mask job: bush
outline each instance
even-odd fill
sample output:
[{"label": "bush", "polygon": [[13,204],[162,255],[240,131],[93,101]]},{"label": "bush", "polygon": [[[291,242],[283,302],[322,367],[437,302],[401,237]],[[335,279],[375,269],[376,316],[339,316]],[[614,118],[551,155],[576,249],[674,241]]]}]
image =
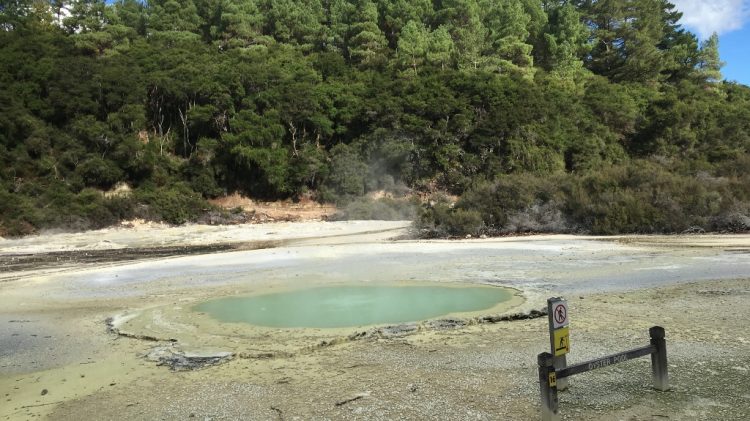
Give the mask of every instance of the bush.
[{"label": "bush", "polygon": [[521,173],[499,177],[495,182],[482,181],[471,187],[460,199],[456,204],[456,208],[479,210],[483,213],[483,221],[490,234],[495,234],[504,231],[511,215],[517,215],[535,206],[541,206],[553,199],[555,190],[552,185],[546,178],[526,173]]},{"label": "bush", "polygon": [[678,233],[688,231],[721,231],[742,232],[750,230],[750,203],[745,174],[731,173],[730,177],[716,177],[702,170],[694,174],[682,174],[650,161],[634,161],[624,165],[580,174],[558,174],[555,184],[539,175],[521,174],[500,177],[496,181],[475,183],[453,206],[444,200],[424,207],[420,214],[418,223],[424,236],[458,236],[480,232],[492,235],[529,232],[579,232],[606,235],[626,233]]},{"label": "bush", "polygon": [[331,149],[331,168],[322,190],[324,201],[332,201],[340,204],[349,202],[355,198],[362,196],[365,192],[365,185],[368,168],[366,164],[362,162],[355,150],[351,147],[340,143]]},{"label": "bush", "polygon": [[749,203],[735,205],[729,210],[721,213],[711,218],[708,226],[711,231],[724,232],[732,232],[737,233],[746,232],[750,232],[750,205]]},{"label": "bush", "polygon": [[423,209],[416,224],[416,226],[422,237],[450,237],[472,235],[481,235],[487,230],[483,219],[483,214],[478,210],[461,209],[457,208],[444,197],[434,197]]},{"label": "bush", "polygon": [[136,210],[135,214],[140,217],[146,219],[163,221],[172,224],[182,224],[189,221],[194,220],[202,213],[209,209],[210,205],[204,200],[200,194],[192,190],[185,183],[177,183],[170,187],[159,187],[145,186],[135,191],[135,199],[146,206]]},{"label": "bush", "polygon": [[116,164],[111,161],[96,157],[92,157],[87,160],[77,167],[76,171],[83,179],[88,186],[99,187],[105,189],[109,189],[122,179],[124,173]]},{"label": "bush", "polygon": [[443,204],[438,204],[431,209],[430,218],[418,226],[423,236],[432,237],[451,237],[481,234],[485,228],[481,213],[476,210],[470,210],[450,208]]},{"label": "bush", "polygon": [[33,234],[36,230],[40,219],[39,210],[31,198],[10,191],[10,187],[4,184],[0,184],[0,236],[6,237],[7,236],[12,237]]}]

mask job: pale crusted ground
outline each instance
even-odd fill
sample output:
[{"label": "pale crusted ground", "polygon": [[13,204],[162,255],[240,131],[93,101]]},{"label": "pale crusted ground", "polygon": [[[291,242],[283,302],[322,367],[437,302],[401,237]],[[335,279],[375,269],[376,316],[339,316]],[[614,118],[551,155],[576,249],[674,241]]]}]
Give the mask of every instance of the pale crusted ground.
[{"label": "pale crusted ground", "polygon": [[[465,242],[410,242],[392,245],[371,239],[372,245],[334,245],[308,240],[298,247],[180,259],[118,267],[104,274],[72,274],[26,277],[0,285],[0,419],[224,419],[536,419],[538,415],[538,387],[536,383],[536,355],[548,346],[546,318],[476,325],[454,330],[429,330],[390,339],[364,339],[271,359],[239,358],[222,365],[192,372],[173,372],[138,357],[157,344],[106,334],[104,319],[113,315],[189,302],[218,289],[224,293],[242,292],[249,280],[270,284],[283,281],[283,271],[327,273],[342,262],[352,268],[362,266],[361,253],[371,260],[387,259],[408,274],[427,271],[450,274],[460,283],[484,275],[483,283],[505,283],[525,291],[525,309],[544,306],[544,297],[562,292],[570,301],[572,352],[568,360],[573,363],[646,344],[650,325],[660,325],[666,328],[673,391],[662,393],[650,390],[650,362],[645,358],[573,377],[570,390],[560,394],[563,419],[683,420],[746,419],[750,406],[750,333],[746,321],[750,319],[750,281],[747,275],[741,279],[679,283],[698,273],[700,262],[713,267],[728,267],[735,275],[748,268],[747,236],[686,238],[674,245],[674,236],[661,241],[654,237],[629,238],[623,248],[612,243],[560,238]],[[223,283],[191,284],[196,269],[232,268],[244,261],[251,266]],[[610,285],[602,292],[590,286],[609,275],[620,276],[618,269],[632,275],[632,285]],[[238,336],[234,348],[256,357],[262,342]],[[132,281],[151,268],[175,274],[173,278]],[[269,332],[266,341],[304,341],[280,332]],[[264,263],[277,265],[263,269],[265,280],[253,279]],[[641,272],[650,280],[643,289],[636,282]],[[650,273],[635,270],[654,260]],[[280,258],[288,252],[300,255],[299,260]],[[508,276],[490,277],[492,271],[507,271]],[[428,254],[410,255],[409,250],[423,250]],[[534,271],[517,265],[538,265]],[[393,275],[383,267],[381,278]]]},{"label": "pale crusted ground", "polygon": [[[60,369],[20,376],[15,384],[35,396],[28,404],[62,403],[48,407],[19,408],[19,392],[12,391],[3,412],[7,419],[21,419],[51,408],[50,419],[274,419],[535,419],[538,409],[535,357],[546,345],[546,319],[539,319],[467,327],[459,330],[425,332],[396,339],[355,341],[292,357],[263,360],[239,358],[224,365],[193,372],[171,372],[132,356],[149,345],[139,341],[107,337],[101,345],[107,351],[89,364],[73,364]],[[667,329],[672,391],[663,393],[650,390],[650,362],[645,358],[573,377],[570,390],[560,394],[563,419],[690,420],[743,420],[750,409],[750,390],[745,383],[750,369],[750,334],[742,324],[750,315],[745,303],[750,296],[750,280],[695,283],[622,294],[600,294],[571,298],[572,344],[571,363],[646,344],[648,326],[658,323]],[[39,395],[44,388],[50,392],[44,396]]]}]

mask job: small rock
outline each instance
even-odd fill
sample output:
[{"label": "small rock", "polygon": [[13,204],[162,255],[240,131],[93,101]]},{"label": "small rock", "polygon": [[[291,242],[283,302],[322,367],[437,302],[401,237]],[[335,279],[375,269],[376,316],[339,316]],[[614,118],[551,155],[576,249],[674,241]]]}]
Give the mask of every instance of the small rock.
[{"label": "small rock", "polygon": [[419,330],[419,326],[415,323],[407,323],[403,324],[383,327],[376,330],[382,338],[391,338],[403,336],[415,333]]},{"label": "small rock", "polygon": [[48,394],[48,390],[46,389],[42,389],[41,394],[41,396],[43,396],[47,394]]},{"label": "small rock", "polygon": [[441,330],[455,329],[466,326],[466,321],[458,319],[441,319],[437,320],[433,320],[428,322],[428,326],[434,329]]},{"label": "small rock", "polygon": [[[171,369],[176,371],[187,370],[196,370],[207,366],[221,364],[234,358],[235,354],[231,352],[188,353],[181,350],[174,346],[166,346],[168,347],[159,346],[152,349],[145,357],[147,360],[155,362],[159,365],[167,366]],[[269,354],[269,358],[274,356]]]}]

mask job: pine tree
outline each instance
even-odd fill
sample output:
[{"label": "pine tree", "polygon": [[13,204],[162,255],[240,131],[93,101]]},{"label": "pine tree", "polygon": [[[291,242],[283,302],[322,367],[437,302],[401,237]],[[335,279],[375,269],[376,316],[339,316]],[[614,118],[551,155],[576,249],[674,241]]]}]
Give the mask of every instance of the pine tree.
[{"label": "pine tree", "polygon": [[663,51],[658,47],[664,36],[665,30],[665,23],[663,19],[662,0],[632,0],[626,3],[626,13],[621,32],[623,43],[620,50],[624,55],[625,59],[622,67],[613,73],[616,80],[651,82],[657,80],[662,69]]},{"label": "pine tree", "polygon": [[326,15],[327,29],[327,34],[326,47],[330,50],[345,52],[347,47],[347,43],[350,30],[350,25],[353,19],[356,9],[354,5],[346,0],[331,0],[325,3],[326,7],[325,11]]},{"label": "pine tree", "polygon": [[377,3],[381,19],[381,27],[391,47],[395,48],[402,29],[411,21],[418,22],[427,25],[432,21],[434,13],[432,0],[379,0]]},{"label": "pine tree", "polygon": [[148,7],[150,12],[149,23],[149,27],[157,31],[184,32],[188,32],[198,34],[199,28],[201,24],[201,20],[193,0],[149,0]]},{"label": "pine tree", "polygon": [[212,30],[212,38],[224,48],[239,47],[243,47],[255,44],[259,44],[270,43],[269,39],[262,35],[263,17],[257,3],[252,0],[225,0],[225,2],[217,14],[217,20],[216,25]]},{"label": "pine tree", "polygon": [[407,23],[402,30],[398,42],[398,56],[402,66],[411,68],[415,75],[418,70],[418,66],[422,65],[426,57],[429,47],[429,30],[420,22],[416,22],[412,20]]},{"label": "pine tree", "polygon": [[428,50],[426,56],[428,63],[435,66],[439,66],[443,69],[450,64],[455,50],[455,45],[449,31],[447,26],[441,25],[429,34]]},{"label": "pine tree", "polygon": [[64,25],[70,33],[80,33],[100,31],[103,27],[105,22],[105,4],[104,0],[75,0],[70,3],[70,16],[63,19]]},{"label": "pine tree", "polygon": [[147,12],[143,3],[137,0],[119,0],[112,4],[108,10],[108,17],[113,24],[122,25],[135,30],[138,35],[145,36],[147,29]]},{"label": "pine tree", "polygon": [[323,24],[325,17],[323,6],[320,0],[270,0],[262,12],[266,19],[267,32],[279,42],[288,43],[296,43],[310,50],[322,41],[324,32]]},{"label": "pine tree", "polygon": [[514,71],[526,74],[532,74],[533,59],[532,54],[533,46],[527,42],[530,38],[529,27],[532,20],[521,0],[513,0],[502,2],[487,0],[482,0],[479,5],[484,12],[483,22],[488,31],[487,39],[488,43],[485,53],[500,72]]},{"label": "pine tree", "polygon": [[545,29],[543,50],[540,54],[540,64],[547,69],[563,75],[568,75],[583,67],[583,58],[592,49],[589,41],[590,31],[581,21],[581,16],[571,4],[558,5],[548,8],[548,23]]},{"label": "pine tree", "polygon": [[348,41],[348,50],[351,60],[363,67],[369,67],[378,66],[384,63],[386,58],[387,42],[383,33],[378,26],[378,11],[376,5],[370,0],[355,0],[356,9],[351,26],[351,35]]},{"label": "pine tree", "polygon": [[455,55],[459,68],[470,69],[478,69],[483,63],[482,53],[486,50],[487,29],[483,25],[481,18],[481,10],[476,0],[447,0],[442,3],[443,7],[438,13],[440,22],[446,25],[455,44]]},{"label": "pine tree", "polygon": [[695,70],[697,64],[699,47],[697,38],[694,34],[682,28],[678,23],[682,16],[682,13],[675,9],[673,5],[666,0],[662,0],[662,19],[665,24],[664,35],[657,47],[664,52],[662,64],[662,71],[663,79],[670,82],[677,82],[691,77]]},{"label": "pine tree", "polygon": [[721,69],[724,64],[720,59],[719,50],[719,41],[717,33],[715,31],[710,37],[701,43],[697,68],[697,72],[699,79],[709,83],[718,83],[722,78]]},{"label": "pine tree", "polygon": [[666,54],[664,48],[675,35],[679,34],[679,26],[675,20],[674,5],[665,0],[604,0],[592,1],[580,2],[588,25],[593,28],[595,42],[587,66],[596,73],[606,76],[615,81],[654,82],[663,77],[663,73],[669,70],[671,60]]}]

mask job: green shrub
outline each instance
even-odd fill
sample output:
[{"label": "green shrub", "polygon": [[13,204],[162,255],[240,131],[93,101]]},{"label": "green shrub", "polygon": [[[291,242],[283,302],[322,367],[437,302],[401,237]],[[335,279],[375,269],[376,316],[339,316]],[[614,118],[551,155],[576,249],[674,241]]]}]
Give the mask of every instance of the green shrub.
[{"label": "green shrub", "polygon": [[32,199],[26,196],[10,191],[10,186],[4,184],[0,184],[0,236],[7,236],[12,237],[33,234],[37,229],[40,219],[40,211],[37,207]]},{"label": "green shrub", "polygon": [[480,210],[473,210],[456,208],[447,198],[438,196],[429,201],[427,205],[423,208],[415,225],[421,237],[451,237],[471,235],[480,235],[485,232],[486,226],[483,219],[483,215]]},{"label": "green shrub", "polygon": [[122,180],[124,173],[114,162],[97,157],[91,157],[76,168],[76,172],[82,177],[86,185],[108,189],[115,185],[118,182]]},{"label": "green shrub", "polygon": [[204,200],[200,194],[194,191],[184,183],[177,183],[168,188],[162,187],[145,186],[136,190],[135,195],[135,200],[146,206],[135,210],[136,215],[151,220],[160,220],[172,224],[181,224],[195,219],[202,213],[210,208],[210,205]]},{"label": "green shrub", "polygon": [[730,177],[716,177],[702,170],[692,174],[679,173],[649,161],[633,161],[625,165],[619,165],[580,174],[558,174],[554,183],[541,175],[523,174],[503,176],[492,182],[476,182],[453,206],[445,201],[425,206],[420,214],[418,223],[424,236],[457,236],[482,232],[490,235],[527,232],[578,232],[607,235],[626,233],[673,233],[699,231],[746,231],[750,229],[748,190],[746,176],[732,170]]},{"label": "green shrub", "polygon": [[351,147],[343,144],[340,144],[331,149],[331,170],[327,177],[323,191],[325,200],[329,200],[339,203],[346,203],[364,194],[367,173],[368,169],[366,164],[362,162],[355,150]]}]

